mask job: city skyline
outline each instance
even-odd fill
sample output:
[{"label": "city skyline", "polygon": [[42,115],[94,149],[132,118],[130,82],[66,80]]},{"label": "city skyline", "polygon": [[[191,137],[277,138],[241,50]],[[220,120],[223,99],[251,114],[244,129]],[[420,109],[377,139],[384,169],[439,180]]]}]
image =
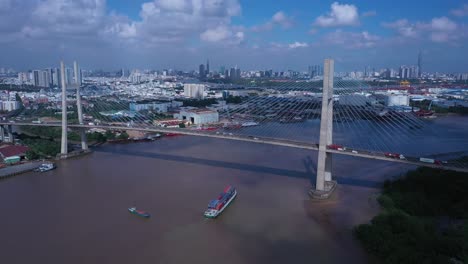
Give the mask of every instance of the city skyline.
[{"label": "city skyline", "polygon": [[20,71],[49,67],[61,59],[68,61],[75,59],[82,61],[83,68],[111,70],[121,68],[168,68],[184,70],[195,70],[199,64],[209,58],[212,70],[223,66],[237,65],[243,69],[291,69],[300,70],[321,62],[325,57],[335,58],[337,71],[361,70],[369,65],[376,68],[396,68],[402,65],[418,65],[419,51],[423,57],[423,71],[434,72],[465,72],[468,67],[468,61],[460,57],[467,53],[468,30],[468,3],[457,1],[433,1],[421,3],[397,1],[391,3],[369,3],[362,1],[307,3],[303,1],[278,1],[274,6],[265,1],[250,2],[234,0],[217,1],[213,0],[196,1],[180,0],[134,1],[130,2],[97,0],[79,1],[48,0],[44,1],[4,1],[0,4],[2,40],[0,46],[2,57],[1,67],[11,67]]}]

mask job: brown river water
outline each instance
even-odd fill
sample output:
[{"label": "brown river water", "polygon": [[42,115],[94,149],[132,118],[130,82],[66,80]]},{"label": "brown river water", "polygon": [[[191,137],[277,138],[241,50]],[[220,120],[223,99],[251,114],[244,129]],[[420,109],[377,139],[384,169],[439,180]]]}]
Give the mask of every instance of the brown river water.
[{"label": "brown river water", "polygon": [[[412,166],[341,156],[334,157],[334,176],[340,184],[332,199],[322,202],[310,201],[307,194],[314,176],[317,152],[261,144],[184,136],[162,139],[154,142],[123,145],[106,145],[95,149],[94,153],[83,157],[59,162],[56,170],[44,173],[28,173],[0,182],[0,263],[115,263],[307,263],[373,263],[352,235],[352,227],[370,220],[379,210],[375,198],[384,179],[400,175]],[[232,184],[238,188],[238,198],[215,220],[204,219],[203,214],[210,199],[215,199],[225,186]],[[134,205],[151,213],[152,217],[147,220],[128,213],[127,208]]]}]

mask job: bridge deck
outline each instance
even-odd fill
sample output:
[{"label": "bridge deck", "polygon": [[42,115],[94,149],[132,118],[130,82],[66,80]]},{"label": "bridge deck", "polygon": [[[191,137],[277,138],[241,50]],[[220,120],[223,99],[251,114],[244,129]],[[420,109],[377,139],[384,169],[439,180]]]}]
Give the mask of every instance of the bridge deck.
[{"label": "bridge deck", "polygon": [[[184,135],[197,136],[224,139],[241,141],[289,147],[319,151],[319,147],[317,143],[308,143],[290,140],[278,139],[265,137],[241,135],[237,135],[229,133],[209,133],[201,131],[175,128],[151,127],[124,127],[120,126],[98,125],[70,124],[67,127],[76,128],[86,128],[88,129],[95,128],[117,130],[128,130],[148,132],[167,133],[172,133]],[[337,154],[391,162],[397,162],[412,165],[443,169],[464,172],[468,172],[468,168],[454,166],[450,163],[440,165],[422,162],[418,158],[408,157],[405,159],[398,159],[386,157],[383,153],[365,151],[361,150],[353,152],[350,150],[342,150],[344,151],[327,149],[327,153],[333,153]],[[0,125],[29,126],[62,127],[60,123],[43,123],[39,124],[35,123],[14,123],[0,122]]]}]

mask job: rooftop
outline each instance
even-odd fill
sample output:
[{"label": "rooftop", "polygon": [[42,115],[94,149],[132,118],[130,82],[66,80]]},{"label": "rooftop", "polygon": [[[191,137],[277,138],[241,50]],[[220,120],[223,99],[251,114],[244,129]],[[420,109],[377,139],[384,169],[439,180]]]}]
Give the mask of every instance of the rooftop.
[{"label": "rooftop", "polygon": [[14,156],[21,156],[25,154],[29,149],[29,148],[25,146],[11,145],[0,146],[0,154],[1,154],[3,158]]}]

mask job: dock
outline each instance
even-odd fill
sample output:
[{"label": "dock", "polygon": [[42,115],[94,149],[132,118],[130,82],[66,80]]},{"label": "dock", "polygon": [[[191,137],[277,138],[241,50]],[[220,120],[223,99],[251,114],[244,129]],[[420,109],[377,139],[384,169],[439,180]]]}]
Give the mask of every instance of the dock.
[{"label": "dock", "polygon": [[11,166],[0,169],[0,180],[15,176],[23,173],[31,171],[39,167],[42,162],[30,162],[32,163],[28,163],[17,165]]}]

